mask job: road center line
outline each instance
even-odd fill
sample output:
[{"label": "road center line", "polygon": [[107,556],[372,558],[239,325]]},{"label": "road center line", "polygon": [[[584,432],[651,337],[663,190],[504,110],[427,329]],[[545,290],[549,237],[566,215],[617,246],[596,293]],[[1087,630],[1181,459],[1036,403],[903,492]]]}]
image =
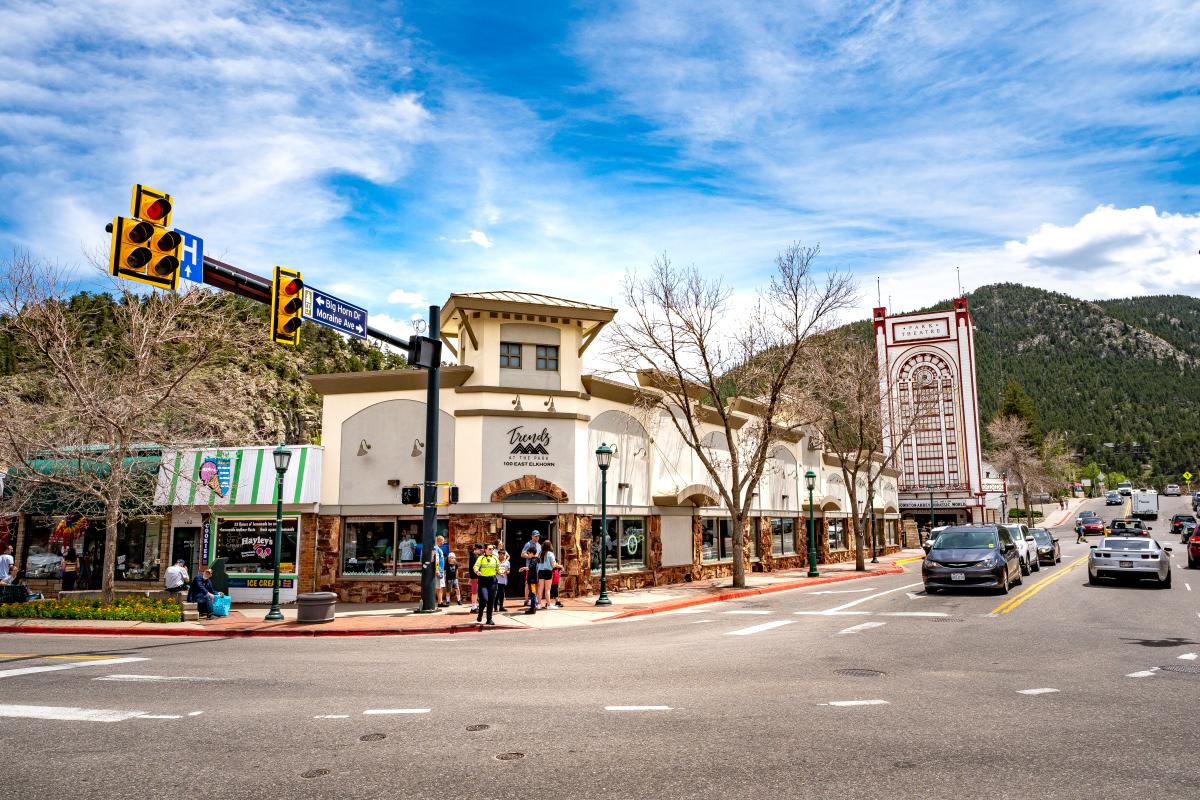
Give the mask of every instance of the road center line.
[{"label": "road center line", "polygon": [[86,709],[82,708],[26,705],[0,705],[0,717],[68,721],[107,722],[118,722],[141,716],[146,712],[138,710],[127,711],[108,709]]},{"label": "road center line", "polygon": [[750,635],[793,623],[793,620],[776,620],[726,633],[725,635],[736,635],[743,636]]},{"label": "road center line", "polygon": [[883,626],[887,624],[883,622],[866,622],[838,631],[836,635],[856,634],[862,631]]},{"label": "road center line", "polygon": [[991,615],[1007,614],[1052,583],[1068,575],[1073,568],[1087,561],[1089,556],[1085,555],[1064,566],[1057,572],[1025,589],[1013,597],[1006,600],[990,612]]},{"label": "road center line", "polygon": [[432,709],[426,708],[407,708],[403,709],[370,709],[363,712],[364,715],[391,715],[414,714],[421,714],[430,713]]},{"label": "road center line", "polygon": [[28,667],[0,670],[0,679],[38,673],[60,671],[92,666],[108,666],[116,664],[138,662],[149,660],[145,657],[125,657],[121,658],[108,658],[99,660],[72,662],[74,663]]}]

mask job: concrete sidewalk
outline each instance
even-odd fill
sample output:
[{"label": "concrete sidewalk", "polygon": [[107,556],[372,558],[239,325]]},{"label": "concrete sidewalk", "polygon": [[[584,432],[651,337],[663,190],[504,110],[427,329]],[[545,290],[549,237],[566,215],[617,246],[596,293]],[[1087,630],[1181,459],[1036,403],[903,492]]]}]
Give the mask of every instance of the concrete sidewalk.
[{"label": "concrete sidewalk", "polygon": [[541,609],[534,615],[524,615],[520,600],[506,602],[507,612],[495,614],[495,626],[479,626],[468,606],[453,606],[432,614],[418,614],[414,604],[338,604],[335,621],[322,624],[299,624],[294,607],[283,607],[284,621],[264,622],[267,606],[239,606],[227,617],[209,621],[170,623],[89,620],[5,619],[0,626],[0,633],[35,633],[226,637],[365,636],[472,633],[569,627],[664,612],[697,605],[836,582],[904,572],[904,563],[920,560],[924,552],[916,549],[879,557],[879,564],[871,564],[868,557],[865,572],[855,571],[853,562],[819,566],[820,578],[807,578],[805,569],[768,573],[748,573],[746,589],[734,589],[729,578],[660,586],[639,590],[610,593],[611,607],[596,607],[595,596],[563,599],[563,608]]}]

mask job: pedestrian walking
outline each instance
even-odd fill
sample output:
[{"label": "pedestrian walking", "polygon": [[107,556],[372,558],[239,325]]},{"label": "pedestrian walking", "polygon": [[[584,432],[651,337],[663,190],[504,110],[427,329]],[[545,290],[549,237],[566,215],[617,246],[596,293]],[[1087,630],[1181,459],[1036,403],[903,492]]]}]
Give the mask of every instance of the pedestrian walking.
[{"label": "pedestrian walking", "polygon": [[550,544],[548,543],[543,547],[541,556],[538,562],[538,600],[541,605],[547,608],[552,607],[550,596],[551,587],[556,560]]},{"label": "pedestrian walking", "polygon": [[471,608],[471,612],[478,612],[480,608],[478,576],[475,570],[475,561],[484,554],[484,545],[480,542],[476,542],[473,546],[471,555],[468,564],[470,595],[472,604]]},{"label": "pedestrian walking", "polygon": [[13,548],[11,545],[7,545],[0,554],[0,584],[11,582],[15,576],[13,572],[14,563]]},{"label": "pedestrian walking", "polygon": [[199,614],[210,620],[214,618],[212,602],[215,598],[215,590],[211,580],[212,572],[209,568],[197,573],[193,581],[189,592],[188,601],[196,603]]},{"label": "pedestrian walking", "polygon": [[164,581],[164,585],[167,592],[177,596],[181,591],[187,591],[191,580],[186,567],[186,559],[178,558],[173,565],[167,568]]},{"label": "pedestrian walking", "polygon": [[448,605],[453,597],[454,602],[459,605],[463,603],[459,584],[457,555],[452,551],[447,555],[446,568],[446,585],[445,598]]},{"label": "pedestrian walking", "polygon": [[1082,520],[1077,520],[1075,527],[1075,529],[1077,536],[1076,543],[1086,543],[1087,541],[1084,531],[1084,526]]},{"label": "pedestrian walking", "polygon": [[477,598],[477,622],[483,622],[486,614],[486,625],[494,625],[493,614],[496,603],[496,593],[497,587],[496,578],[499,568],[499,560],[495,555],[495,549],[493,545],[489,544],[475,561],[473,568],[476,574]]},{"label": "pedestrian walking", "polygon": [[498,557],[498,561],[496,601],[496,610],[502,612],[506,610],[504,604],[511,564],[509,554],[505,551],[500,551]]},{"label": "pedestrian walking", "polygon": [[540,531],[532,530],[530,540],[522,549],[522,557],[525,565],[521,568],[523,580],[525,584],[525,603],[528,607],[524,613],[529,614],[535,614],[538,605],[537,590],[538,562],[541,554]]},{"label": "pedestrian walking", "polygon": [[71,591],[75,590],[77,580],[80,566],[79,557],[74,547],[72,546],[67,548],[63,558],[62,568],[61,591]]}]

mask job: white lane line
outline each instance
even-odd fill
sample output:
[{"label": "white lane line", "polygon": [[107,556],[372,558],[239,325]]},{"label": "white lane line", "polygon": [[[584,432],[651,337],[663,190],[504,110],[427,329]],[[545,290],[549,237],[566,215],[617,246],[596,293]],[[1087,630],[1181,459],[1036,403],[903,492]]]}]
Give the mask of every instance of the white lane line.
[{"label": "white lane line", "polygon": [[350,715],[319,715],[312,717],[315,719],[348,719]]},{"label": "white lane line", "polygon": [[856,634],[866,630],[883,626],[887,624],[883,622],[866,622],[838,631],[836,635]]},{"label": "white lane line", "polygon": [[0,678],[14,677],[31,674],[75,669],[84,667],[105,666],[124,663],[141,662],[149,659],[145,657],[125,657],[119,658],[98,659],[94,661],[81,661],[63,664],[17,668],[6,670],[0,670]]},{"label": "white lane line", "polygon": [[193,711],[188,713],[188,717],[193,717],[201,715],[205,712],[202,711]]},{"label": "white lane line", "polygon": [[729,611],[720,612],[728,615],[768,615],[774,613],[769,610],[729,610]]},{"label": "white lane line", "polygon": [[1199,654],[1193,653],[1185,653],[1177,656],[1178,659],[1187,660],[1196,660]]},{"label": "white lane line", "polygon": [[861,588],[834,590],[825,590],[805,592],[800,594],[815,596],[848,593],[858,593],[871,591],[876,587],[863,587]]},{"label": "white lane line", "polygon": [[162,720],[171,719],[181,719],[183,715],[161,715],[141,714],[136,718],[143,719],[158,719]]},{"label": "white lane line", "polygon": [[659,705],[635,706],[624,706],[619,705],[615,706],[605,706],[605,710],[611,712],[627,712],[650,711],[666,711],[673,710],[671,706]]},{"label": "white lane line", "polygon": [[884,705],[889,704],[889,701],[878,699],[871,699],[868,700],[831,701],[827,703],[822,703],[817,705],[824,705],[836,707],[865,706],[878,705]]},{"label": "white lane line", "polygon": [[855,616],[872,615],[874,612],[866,611],[798,611],[793,613],[797,615],[820,616]]},{"label": "white lane line", "polygon": [[863,597],[833,608],[826,610],[826,613],[838,612],[895,592],[908,590],[919,586],[923,586],[923,583],[915,583],[879,592]]},{"label": "white lane line", "polygon": [[75,707],[64,707],[25,705],[0,705],[0,717],[68,721],[107,722],[118,722],[141,716],[146,712],[138,710],[127,711],[108,709],[87,709]]},{"label": "white lane line", "polygon": [[130,674],[115,674],[111,675],[96,677],[91,680],[96,681],[137,682],[153,682],[157,681],[168,682],[176,681],[193,682],[219,682],[225,679],[214,677],[165,676]]},{"label": "white lane line", "polygon": [[1018,690],[1018,693],[1026,695],[1038,695],[1052,693],[1058,693],[1060,690],[1053,688],[1036,688],[1034,689]]},{"label": "white lane line", "polygon": [[950,615],[946,612],[884,612],[881,614],[885,616],[906,617],[946,617]]},{"label": "white lane line", "polygon": [[1189,583],[1185,583],[1184,585],[1186,590],[1188,591],[1192,591],[1191,587]]},{"label": "white lane line", "polygon": [[364,715],[388,715],[411,714],[419,714],[430,713],[432,709],[426,708],[406,708],[402,709],[370,709],[363,712]]},{"label": "white lane line", "polygon": [[776,620],[726,633],[725,635],[734,635],[745,636],[758,633],[795,622],[791,620]]},{"label": "white lane line", "polygon": [[717,620],[705,619],[703,620],[694,620],[689,622],[689,624],[703,624],[715,622]]},{"label": "white lane line", "polygon": [[1158,668],[1150,668],[1152,669],[1130,673],[1125,676],[1127,677],[1136,678],[1149,677],[1154,676],[1158,670]]}]

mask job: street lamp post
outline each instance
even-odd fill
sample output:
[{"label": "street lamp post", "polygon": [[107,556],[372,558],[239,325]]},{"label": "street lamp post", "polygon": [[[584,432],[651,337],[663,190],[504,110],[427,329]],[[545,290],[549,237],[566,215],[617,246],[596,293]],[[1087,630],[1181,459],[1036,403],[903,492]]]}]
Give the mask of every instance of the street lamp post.
[{"label": "street lamp post", "polygon": [[929,491],[930,520],[929,527],[929,533],[932,537],[933,528],[935,527],[934,504],[933,492],[935,487],[935,483],[931,482],[926,485],[926,487]]},{"label": "street lamp post", "polygon": [[612,602],[607,593],[606,571],[608,543],[607,538],[607,511],[606,504],[607,472],[612,458],[613,450],[604,442],[595,451],[598,466],[601,471],[601,528],[600,532],[601,558],[600,590],[595,606],[610,606]]},{"label": "street lamp post", "polygon": [[1007,473],[1003,472],[1001,475],[1002,479],[1001,508],[1001,524],[1007,524],[1007,479]]},{"label": "street lamp post", "polygon": [[272,603],[271,608],[265,618],[266,621],[280,621],[284,619],[279,607],[280,581],[280,555],[282,534],[283,490],[284,477],[290,464],[291,452],[281,443],[272,453],[277,474],[276,497],[276,520],[273,550],[273,562]]},{"label": "street lamp post", "polygon": [[816,565],[817,556],[816,549],[815,526],[815,517],[813,496],[815,485],[816,473],[810,469],[805,473],[806,487],[808,492],[809,502],[808,537],[808,577],[820,577]]},{"label": "street lamp post", "polygon": [[873,503],[870,509],[869,525],[871,530],[872,554],[871,563],[878,564],[878,537],[879,533],[878,528],[875,523],[875,518],[873,512]]}]

